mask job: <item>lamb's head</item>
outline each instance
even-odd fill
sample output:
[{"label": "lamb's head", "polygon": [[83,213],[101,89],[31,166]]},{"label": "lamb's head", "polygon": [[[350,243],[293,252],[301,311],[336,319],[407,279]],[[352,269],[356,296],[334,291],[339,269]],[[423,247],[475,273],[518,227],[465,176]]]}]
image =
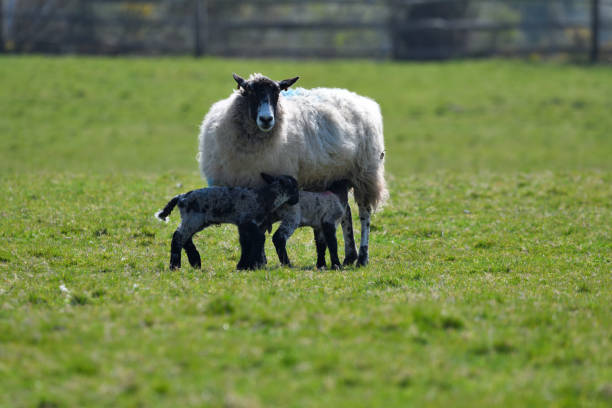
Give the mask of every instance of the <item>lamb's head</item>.
[{"label": "lamb's head", "polygon": [[259,129],[264,132],[268,132],[272,130],[276,122],[275,118],[276,116],[278,100],[281,90],[286,90],[300,78],[297,77],[276,82],[260,74],[254,74],[246,81],[235,73],[233,77],[241,91],[241,95],[247,99],[249,111],[249,118],[254,121]]},{"label": "lamb's head", "polygon": [[271,193],[274,197],[273,207],[276,209],[286,203],[293,206],[299,202],[299,187],[296,179],[290,176],[285,175],[277,176],[273,176],[265,173],[261,173],[262,178],[264,179]]}]

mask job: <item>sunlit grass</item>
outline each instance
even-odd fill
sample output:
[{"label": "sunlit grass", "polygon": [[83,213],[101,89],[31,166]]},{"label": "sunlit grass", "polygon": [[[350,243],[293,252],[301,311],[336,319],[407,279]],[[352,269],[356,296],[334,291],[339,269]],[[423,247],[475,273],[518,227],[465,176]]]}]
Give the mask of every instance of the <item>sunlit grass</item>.
[{"label": "sunlit grass", "polygon": [[[608,406],[612,400],[611,308],[612,222],[612,115],[612,81],[607,69],[495,61],[425,64],[164,59],[29,58],[0,58],[0,298],[0,406],[415,406]],[[371,266],[337,271],[317,271],[311,230],[299,230],[287,246],[294,268],[279,268],[271,243],[267,242],[268,268],[253,272],[234,271],[239,254],[235,227],[209,227],[194,240],[204,260],[202,270],[168,271],[170,237],[179,219],[174,213],[167,225],[152,218],[171,196],[203,185],[195,162],[197,127],[211,103],[231,92],[231,72],[260,71],[277,78],[301,75],[301,86],[342,86],[376,98],[383,107],[391,200],[372,220]]]}]

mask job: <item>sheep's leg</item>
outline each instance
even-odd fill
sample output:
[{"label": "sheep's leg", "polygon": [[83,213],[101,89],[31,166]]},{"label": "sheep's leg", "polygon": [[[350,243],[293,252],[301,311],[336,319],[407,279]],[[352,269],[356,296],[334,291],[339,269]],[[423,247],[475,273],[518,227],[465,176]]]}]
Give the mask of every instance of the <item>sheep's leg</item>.
[{"label": "sheep's leg", "polygon": [[336,227],[334,223],[323,222],[322,228],[325,240],[330,253],[331,269],[340,269],[340,262],[338,256],[337,246],[336,231]]},{"label": "sheep's leg", "polygon": [[286,245],[287,241],[292,235],[298,225],[292,222],[288,222],[284,220],[276,231],[273,236],[273,241],[279,260],[281,264],[287,266],[291,266],[289,258],[286,249]]},{"label": "sheep's leg", "polygon": [[183,247],[183,235],[179,228],[174,232],[171,244],[170,263],[169,267],[171,270],[181,268],[181,251]]},{"label": "sheep's leg", "polygon": [[265,231],[262,231],[257,225],[253,223],[252,231],[251,236],[252,236],[251,251],[250,259],[252,259],[252,263],[253,267],[250,269],[255,269],[260,268],[266,265],[267,261],[265,255]]},{"label": "sheep's leg", "polygon": [[241,257],[237,265],[237,269],[241,270],[248,269],[255,269],[258,267],[263,266],[259,258],[264,247],[265,239],[264,233],[260,231],[259,227],[254,222],[249,222],[238,225],[240,239],[241,253]]},{"label": "sheep's leg", "polygon": [[265,266],[267,263],[267,258],[265,252],[265,232],[263,235],[264,243],[264,245],[262,245],[261,250],[257,255],[256,253],[256,263],[261,266]]},{"label": "sheep's leg", "polygon": [[[263,266],[267,264],[264,245],[265,243],[265,234],[260,231],[256,234],[250,225],[250,223],[246,223],[238,225],[239,238],[241,249],[241,256],[236,269],[254,269],[254,265]],[[259,252],[255,254],[251,254],[253,241],[255,238],[259,239],[263,238],[263,244],[259,246],[260,248]]]},{"label": "sheep's leg", "polygon": [[313,228],[314,234],[315,243],[316,247],[317,259],[316,268],[322,268],[326,267],[325,253],[327,246],[325,242],[325,238],[321,229],[317,228]]},{"label": "sheep's leg", "polygon": [[369,238],[370,228],[370,222],[371,218],[372,210],[370,206],[364,205],[359,204],[359,213],[361,224],[361,241],[357,263],[357,266],[363,266],[367,265],[369,260],[368,249]]},{"label": "sheep's leg", "polygon": [[352,265],[358,257],[354,238],[353,223],[351,210],[348,201],[345,205],[345,213],[341,220],[341,224],[343,233],[345,252],[345,257],[342,265]]},{"label": "sheep's leg", "polygon": [[239,241],[241,249],[241,256],[239,261],[237,265],[237,269],[240,270],[249,269],[252,264],[252,260],[249,259],[251,255],[252,247],[252,240],[249,227],[249,224],[238,224],[239,237]]},{"label": "sheep's leg", "polygon": [[201,268],[201,259],[200,255],[191,238],[189,238],[182,247],[184,248],[191,266],[198,269]]},{"label": "sheep's leg", "polygon": [[[255,264],[256,268],[263,268],[267,264],[267,260],[265,254],[265,232],[262,232],[258,227],[255,237],[255,247],[254,245],[255,250],[254,254],[259,254],[256,260]],[[263,261],[262,258],[262,254],[263,256]]]},{"label": "sheep's leg", "polygon": [[170,269],[177,269],[181,267],[181,251],[184,247],[187,254],[191,265],[195,267],[194,263],[200,264],[200,256],[192,241],[192,238],[194,234],[208,226],[200,217],[184,216],[181,222],[181,224],[174,233],[171,245]]}]

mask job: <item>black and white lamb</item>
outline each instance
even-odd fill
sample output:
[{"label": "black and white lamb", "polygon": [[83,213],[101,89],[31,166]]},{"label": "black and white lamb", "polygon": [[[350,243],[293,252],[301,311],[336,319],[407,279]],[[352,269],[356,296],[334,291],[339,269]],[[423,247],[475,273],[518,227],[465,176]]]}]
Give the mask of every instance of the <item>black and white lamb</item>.
[{"label": "black and white lamb", "polygon": [[184,248],[191,266],[195,268],[201,267],[201,258],[192,240],[194,234],[213,224],[230,223],[238,226],[240,234],[241,257],[236,269],[254,269],[260,266],[259,255],[263,250],[265,239],[265,229],[269,222],[269,215],[284,204],[292,206],[299,202],[298,182],[291,176],[272,176],[261,172],[261,176],[266,183],[263,187],[256,189],[240,187],[212,187],[195,190],[175,196],[155,216],[165,222],[175,206],[179,208],[181,216],[181,223],[173,235],[171,246],[170,269],[181,268],[181,250]]},{"label": "black and white lamb", "polygon": [[348,207],[348,192],[351,184],[348,180],[333,182],[328,191],[324,192],[317,192],[299,191],[299,203],[292,208],[286,205],[282,206],[271,215],[271,222],[281,221],[281,224],[273,236],[273,242],[281,264],[290,266],[290,261],[286,249],[286,243],[297,227],[309,226],[313,228],[317,257],[316,268],[321,268],[326,266],[325,254],[328,247],[330,255],[331,267],[337,270],[340,266],[337,249],[336,228],[338,224],[345,215]]},{"label": "black and white lamb", "polygon": [[367,265],[371,213],[388,197],[384,174],[384,146],[382,117],[379,106],[375,101],[344,89],[318,88],[289,90],[298,78],[274,81],[260,74],[253,74],[246,80],[234,74],[239,90],[213,105],[205,117],[200,129],[198,158],[201,172],[210,185],[256,187],[262,183],[257,174],[262,173],[294,175],[302,189],[310,191],[325,191],[334,180],[348,179],[353,187],[361,222],[361,243],[358,256],[351,231],[346,228],[351,220],[350,214],[345,215],[343,226],[345,242],[345,263],[349,264],[357,260],[358,265]]}]

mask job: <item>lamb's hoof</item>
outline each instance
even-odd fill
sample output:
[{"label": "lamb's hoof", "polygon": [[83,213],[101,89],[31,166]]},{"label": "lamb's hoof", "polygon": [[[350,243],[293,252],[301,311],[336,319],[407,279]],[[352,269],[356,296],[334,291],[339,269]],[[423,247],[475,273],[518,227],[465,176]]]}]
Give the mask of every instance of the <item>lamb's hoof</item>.
[{"label": "lamb's hoof", "polygon": [[354,264],[357,259],[357,255],[356,253],[346,256],[343,262],[343,266],[350,266]]},{"label": "lamb's hoof", "polygon": [[326,269],[327,265],[325,263],[319,264],[321,263],[317,263],[316,268],[319,269]]},{"label": "lamb's hoof", "polygon": [[368,247],[363,245],[360,249],[359,256],[357,260],[357,266],[360,267],[365,266],[368,264],[369,260],[368,251]]},{"label": "lamb's hoof", "polygon": [[265,252],[264,252],[257,258],[256,262],[256,266],[259,267],[267,265],[267,258],[265,254]]},{"label": "lamb's hoof", "polygon": [[357,267],[363,267],[368,265],[369,261],[367,256],[363,257],[363,258],[361,257],[359,258],[356,264]]},{"label": "lamb's hoof", "polygon": [[170,270],[173,270],[181,268],[181,261],[180,254],[171,254],[170,262],[169,266]]},{"label": "lamb's hoof", "polygon": [[198,255],[198,257],[189,257],[189,262],[192,268],[197,269],[201,269],[201,259]]},{"label": "lamb's hoof", "polygon": [[339,270],[341,269],[341,265],[338,263],[336,264],[332,264],[331,267],[332,270]]},{"label": "lamb's hoof", "polygon": [[287,257],[289,256],[284,255],[280,254],[282,255],[279,255],[279,261],[282,267],[291,267],[291,263],[289,258]]},{"label": "lamb's hoof", "polygon": [[250,262],[252,263],[246,262],[239,262],[236,267],[237,270],[255,270],[263,268],[263,265],[259,262]]}]

